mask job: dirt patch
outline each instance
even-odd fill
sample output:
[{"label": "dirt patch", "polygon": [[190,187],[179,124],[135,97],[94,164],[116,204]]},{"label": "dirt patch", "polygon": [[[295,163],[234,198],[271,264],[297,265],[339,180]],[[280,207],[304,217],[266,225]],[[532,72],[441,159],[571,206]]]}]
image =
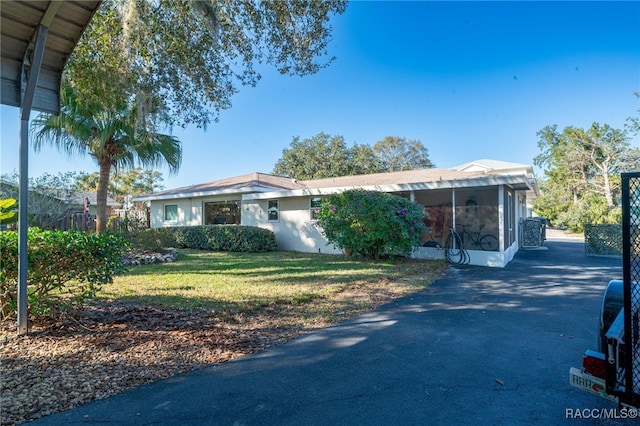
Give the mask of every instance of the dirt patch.
[{"label": "dirt patch", "polygon": [[572,233],[568,231],[550,228],[547,228],[545,232],[546,232],[546,239],[571,239],[584,240],[584,235],[580,234]]}]

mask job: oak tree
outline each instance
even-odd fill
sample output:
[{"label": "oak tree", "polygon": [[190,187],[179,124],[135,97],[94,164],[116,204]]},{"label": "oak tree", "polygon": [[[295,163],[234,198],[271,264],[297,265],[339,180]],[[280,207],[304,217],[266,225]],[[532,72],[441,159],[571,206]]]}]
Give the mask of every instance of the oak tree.
[{"label": "oak tree", "polygon": [[330,18],[346,10],[347,0],[309,1],[304,0],[274,1],[250,0],[245,1],[105,0],[88,26],[67,64],[65,79],[75,90],[80,100],[91,104],[100,103],[105,111],[112,105],[121,105],[137,97],[137,104],[155,112],[148,115],[141,110],[141,119],[165,124],[206,126],[218,112],[231,106],[231,98],[243,85],[254,86],[260,79],[259,66],[263,63],[272,64],[281,74],[302,76],[315,73],[332,62],[326,49],[331,37]]},{"label": "oak tree", "polygon": [[382,140],[377,142],[373,147],[373,151],[385,170],[390,172],[430,168],[435,167],[429,158],[428,151],[420,141],[416,140],[408,140],[403,137],[397,137],[387,136]]},{"label": "oak tree", "polygon": [[273,174],[302,180],[306,180],[372,173],[382,171],[378,162],[370,146],[356,144],[352,147],[348,147],[343,136],[320,133],[311,138],[305,139],[294,137],[289,147],[283,150],[282,156],[276,163],[272,172]]},{"label": "oak tree", "polygon": [[559,131],[556,125],[547,126],[538,132],[540,153],[534,160],[534,164],[542,168],[545,176],[543,180],[542,189],[549,196],[543,196],[536,201],[537,212],[546,216],[552,221],[561,222],[574,230],[581,230],[584,221],[606,221],[607,212],[612,210],[616,207],[620,189],[620,172],[636,169],[640,163],[640,150],[631,147],[627,133],[623,130],[612,128],[606,124],[593,123],[589,129],[583,129],[570,126]]}]

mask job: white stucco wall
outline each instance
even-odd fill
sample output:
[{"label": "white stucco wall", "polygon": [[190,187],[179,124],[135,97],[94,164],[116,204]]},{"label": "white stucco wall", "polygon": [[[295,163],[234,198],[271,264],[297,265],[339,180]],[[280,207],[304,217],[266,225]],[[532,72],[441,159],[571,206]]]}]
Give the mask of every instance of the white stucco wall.
[{"label": "white stucco wall", "polygon": [[[268,221],[267,208],[269,200],[265,199],[253,200],[243,200],[242,205],[242,225],[262,227],[270,230],[275,233],[279,249],[304,252],[339,254],[343,251],[328,244],[317,228],[310,220],[310,197],[305,196],[278,199],[279,207],[279,221]],[[519,226],[519,218],[526,214],[526,209],[522,208],[525,201],[525,194],[520,191],[515,191],[515,197],[504,197],[505,186],[500,185],[493,189],[497,195],[498,203],[495,207],[498,221],[496,233],[500,240],[502,251],[492,252],[477,250],[469,250],[472,265],[496,267],[504,267],[512,260],[518,249],[517,237],[520,233],[515,229],[516,241],[509,245],[505,239],[504,202],[510,198],[513,203],[510,210],[514,212],[515,220],[514,226]],[[433,258],[442,258],[445,250],[426,250],[421,248],[415,251],[414,257],[426,259]]]},{"label": "white stucco wall", "polygon": [[322,236],[319,230],[310,219],[310,197],[305,197],[279,198],[279,221],[268,221],[267,210],[268,200],[243,200],[242,205],[242,225],[260,227],[271,230],[275,233],[278,249],[312,253],[324,253],[337,254],[342,253],[342,249],[337,249],[331,245],[327,245],[326,239]]},{"label": "white stucco wall", "polygon": [[[151,218],[151,228],[171,226],[196,226],[204,224],[204,209],[205,203],[218,202],[227,202],[232,201],[234,202],[240,198],[240,195],[235,195],[232,200],[229,196],[219,197],[211,197],[193,198],[173,200],[152,201],[150,206]],[[178,221],[164,221],[164,206],[170,204],[177,205],[178,217]],[[245,216],[242,212],[240,216]]]},{"label": "white stucco wall", "polygon": [[[341,254],[342,249],[328,245],[325,239],[310,218],[310,195],[282,198],[277,198],[279,205],[279,216],[277,221],[269,221],[267,211],[270,199],[244,199],[241,204],[241,225],[261,227],[274,232],[279,249],[311,253]],[[527,216],[525,191],[514,191],[514,197],[505,197],[505,186],[499,185],[488,190],[497,196],[492,205],[483,206],[489,202],[482,201],[487,190],[474,192],[468,189],[458,190],[462,204],[470,194],[481,203],[477,213],[484,216],[488,208],[495,209],[496,220],[495,231],[491,230],[491,225],[486,227],[499,238],[500,252],[487,252],[479,250],[470,250],[471,264],[498,267],[504,267],[514,256],[518,249],[518,242],[520,218]],[[203,203],[224,201],[230,197],[204,197],[165,201],[151,201],[151,228],[170,226],[197,226],[203,224]],[[514,228],[515,241],[511,244],[506,240],[504,229],[506,224],[504,216],[505,208],[504,203],[510,198],[513,203],[510,209],[515,215]],[[178,221],[164,221],[164,207],[168,204],[177,205]],[[428,200],[435,202],[431,191],[417,191],[410,196],[423,205]],[[433,253],[418,249],[415,256],[421,258],[442,258],[443,251]],[[456,209],[460,210],[458,219],[464,222],[465,218],[463,213],[466,208],[464,204],[456,205]],[[465,223],[469,222],[468,217]]]},{"label": "white stucco wall", "polygon": [[[187,199],[164,201],[152,201],[150,208],[150,220],[152,228],[172,226],[194,226],[202,224],[202,200]],[[178,219],[175,221],[164,221],[164,211],[165,205],[177,205]]]}]

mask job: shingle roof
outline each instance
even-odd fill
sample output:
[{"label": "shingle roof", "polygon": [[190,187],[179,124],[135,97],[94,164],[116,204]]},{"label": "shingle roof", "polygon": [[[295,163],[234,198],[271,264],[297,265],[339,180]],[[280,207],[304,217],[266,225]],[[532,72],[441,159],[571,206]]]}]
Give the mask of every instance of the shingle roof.
[{"label": "shingle roof", "polygon": [[528,179],[524,176],[511,176],[489,175],[483,172],[464,172],[453,170],[431,168],[427,169],[349,176],[302,181],[260,173],[253,173],[159,192],[134,198],[134,201],[146,201],[222,195],[226,194],[243,195],[243,198],[260,198],[272,196],[293,196],[302,195],[311,191],[315,193],[327,193],[346,188],[373,188],[390,191],[400,191],[410,189],[426,189],[481,186],[503,184],[512,184],[521,189],[529,187]]},{"label": "shingle roof", "polygon": [[145,201],[154,199],[169,198],[178,198],[182,196],[200,196],[213,195],[232,192],[239,194],[246,192],[286,190],[301,189],[305,187],[293,179],[270,175],[262,173],[255,172],[244,175],[217,180],[205,183],[192,185],[158,192],[134,198],[134,201]]},{"label": "shingle roof", "polygon": [[331,178],[305,181],[301,182],[307,189],[358,186],[371,186],[384,185],[405,184],[429,182],[473,179],[485,175],[481,172],[473,173],[431,168],[397,172],[392,172]]}]

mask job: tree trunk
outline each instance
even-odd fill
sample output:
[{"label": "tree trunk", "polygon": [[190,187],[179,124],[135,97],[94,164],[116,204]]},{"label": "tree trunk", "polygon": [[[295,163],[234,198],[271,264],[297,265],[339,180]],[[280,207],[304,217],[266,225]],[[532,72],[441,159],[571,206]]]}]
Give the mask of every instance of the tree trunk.
[{"label": "tree trunk", "polygon": [[111,165],[108,161],[103,161],[99,163],[99,177],[97,189],[97,194],[96,209],[97,213],[96,218],[96,232],[103,232],[106,230],[107,220],[107,200],[109,179],[110,175]]},{"label": "tree trunk", "polygon": [[613,209],[614,207],[613,197],[612,192],[611,183],[607,172],[606,169],[603,175],[603,186],[604,194],[609,210]]}]

